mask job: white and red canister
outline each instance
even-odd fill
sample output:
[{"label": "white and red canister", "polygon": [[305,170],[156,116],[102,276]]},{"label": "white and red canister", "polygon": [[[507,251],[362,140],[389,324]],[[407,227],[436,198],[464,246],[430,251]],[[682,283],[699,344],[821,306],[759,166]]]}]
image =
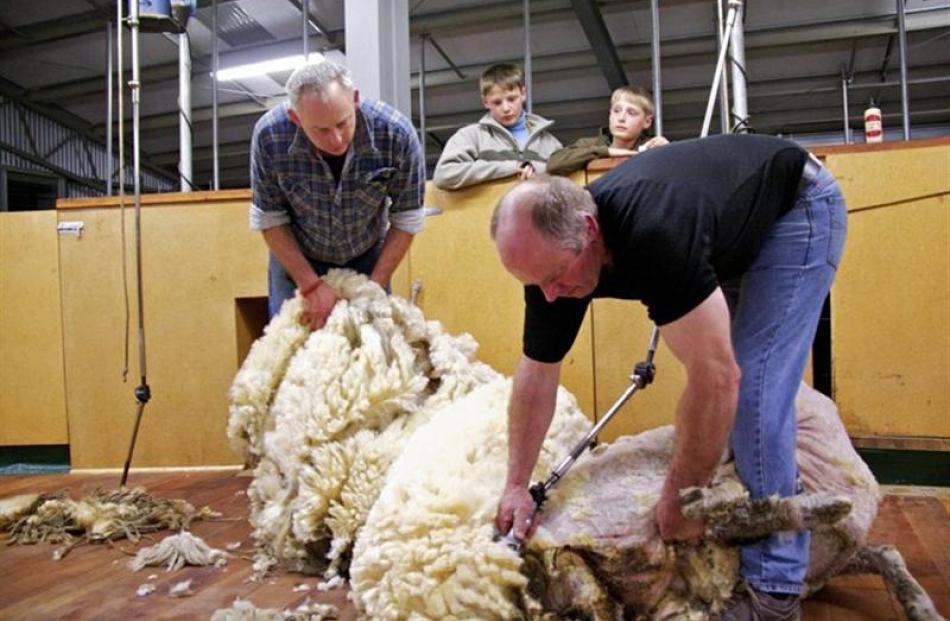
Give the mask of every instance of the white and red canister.
[{"label": "white and red canister", "polygon": [[872,101],[869,106],[864,112],[865,134],[866,143],[879,143],[883,141],[883,137],[882,114],[880,108]]}]

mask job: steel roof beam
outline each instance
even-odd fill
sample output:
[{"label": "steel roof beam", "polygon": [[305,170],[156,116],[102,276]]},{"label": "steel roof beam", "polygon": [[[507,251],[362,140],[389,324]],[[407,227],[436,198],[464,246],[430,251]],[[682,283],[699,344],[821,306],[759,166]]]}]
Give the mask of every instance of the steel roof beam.
[{"label": "steel roof beam", "polygon": [[[894,32],[893,15],[885,16],[872,16],[861,20],[860,26],[825,22],[800,24],[793,27],[781,27],[746,30],[746,48],[750,50],[781,45],[797,45],[819,41],[828,41],[886,35]],[[98,77],[31,89],[21,93],[32,101],[56,101],[90,95],[100,96],[105,89],[105,77]],[[711,33],[664,40],[664,60],[697,54],[706,54],[715,49],[715,38]],[[569,52],[535,56],[533,68],[535,72],[553,71],[593,66],[594,60],[588,52]],[[950,8],[939,8],[916,12],[908,11],[908,31],[944,29],[950,17]],[[466,76],[477,76],[486,68],[487,64],[476,64],[448,69],[427,71],[427,87],[436,87],[476,78],[471,77],[459,78],[460,71]],[[163,81],[177,80],[177,62],[142,67],[142,84],[153,84]],[[619,46],[619,52],[622,62],[649,61],[651,52],[649,42]],[[193,66],[210,70],[211,60],[209,55],[194,59]],[[417,88],[418,79],[414,74],[410,87]],[[279,46],[293,39],[267,45]]]},{"label": "steel roof beam", "polygon": [[596,0],[571,0],[574,11],[582,27],[611,91],[615,89],[628,84],[627,77],[615,46],[607,29]]},{"label": "steel roof beam", "polygon": [[[94,127],[83,119],[57,106],[43,105],[30,101],[22,95],[23,89],[14,83],[0,76],[0,95],[7,97],[47,118],[68,128],[97,143],[104,144],[104,139],[102,135],[96,132]],[[142,158],[142,165],[152,173],[164,176],[171,180],[175,180],[175,173],[156,165],[150,161],[149,154],[145,153]],[[177,111],[175,117],[177,121]]]},{"label": "steel roof beam", "polygon": [[0,32],[0,52],[9,52],[13,50],[18,50],[93,33],[101,34],[102,28],[108,20],[100,11],[93,10],[78,14],[20,26],[15,29],[6,29]]},{"label": "steel roof beam", "polygon": [[[34,23],[0,30],[0,51],[20,50],[61,40],[94,34],[99,34],[106,23],[114,19],[112,8],[108,8],[90,0],[86,2],[98,8],[93,10]],[[198,0],[197,4],[199,9],[211,5],[211,0]]]}]

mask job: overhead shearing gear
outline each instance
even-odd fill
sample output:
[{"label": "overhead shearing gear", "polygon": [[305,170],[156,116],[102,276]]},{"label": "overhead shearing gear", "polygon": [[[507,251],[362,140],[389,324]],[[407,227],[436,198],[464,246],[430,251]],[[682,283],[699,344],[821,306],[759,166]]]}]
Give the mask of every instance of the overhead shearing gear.
[{"label": "overhead shearing gear", "polygon": [[[628,400],[639,390],[643,390],[653,381],[655,374],[654,356],[658,345],[659,331],[655,325],[652,332],[645,361],[638,362],[629,378],[631,383],[605,414],[554,469],[547,480],[534,483],[529,490],[535,505],[532,517],[541,511],[549,492],[554,488],[583,453],[596,445],[596,437]],[[513,528],[506,534],[497,539],[519,552],[524,542],[516,538]]]}]

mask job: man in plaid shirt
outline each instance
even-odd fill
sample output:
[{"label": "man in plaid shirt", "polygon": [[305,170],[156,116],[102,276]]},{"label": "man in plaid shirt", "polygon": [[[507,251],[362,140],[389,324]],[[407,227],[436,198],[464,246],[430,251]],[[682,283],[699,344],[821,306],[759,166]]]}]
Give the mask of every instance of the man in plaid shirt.
[{"label": "man in plaid shirt", "polygon": [[305,300],[300,321],[314,330],[322,327],[340,295],[320,278],[331,267],[347,267],[368,275],[384,288],[410,246],[413,235],[422,229],[425,174],[421,148],[411,122],[385,102],[361,100],[350,73],[344,66],[327,60],[298,67],[286,82],[289,101],[271,110],[256,123],[252,139],[251,156],[252,204],[250,210],[251,229],[261,231],[271,253],[269,267],[269,310],[272,317],[284,301],[293,296],[296,287]]}]

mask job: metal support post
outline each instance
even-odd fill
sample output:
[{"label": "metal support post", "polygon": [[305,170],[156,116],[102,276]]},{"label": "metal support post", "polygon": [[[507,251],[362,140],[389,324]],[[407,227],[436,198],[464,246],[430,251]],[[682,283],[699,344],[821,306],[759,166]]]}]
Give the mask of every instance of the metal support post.
[{"label": "metal support post", "polygon": [[849,86],[851,81],[851,77],[847,75],[844,67],[842,65],[841,74],[841,81],[843,114],[844,144],[851,144],[852,140],[849,113]]},{"label": "metal support post", "polygon": [[302,50],[305,63],[309,58],[309,0],[301,0],[302,20]]},{"label": "metal support post", "polygon": [[193,138],[191,120],[192,113],[191,98],[191,78],[192,68],[189,37],[186,32],[178,35],[179,49],[179,138],[180,142],[179,159],[180,191],[185,192],[193,191],[193,157],[192,148]]},{"label": "metal support post", "polygon": [[900,72],[901,92],[902,114],[903,136],[903,140],[910,140],[911,136],[909,106],[909,96],[907,80],[907,55],[906,32],[904,0],[896,0],[897,4],[898,28],[898,35],[900,58]]},{"label": "metal support post", "polygon": [[651,0],[652,34],[652,66],[653,96],[655,112],[654,117],[654,122],[655,134],[659,136],[663,136],[662,99],[661,66],[660,31],[658,0]]},{"label": "metal support post", "polygon": [[420,36],[420,56],[419,87],[419,101],[418,105],[419,111],[419,137],[424,163],[426,162],[426,121],[425,98],[426,51],[427,34],[423,32]]},{"label": "metal support post", "polygon": [[219,144],[219,137],[218,133],[219,125],[218,82],[217,77],[219,66],[218,27],[217,29],[218,9],[217,0],[212,0],[212,141],[213,163],[213,183],[212,188],[216,191],[220,189]]},{"label": "metal support post", "polygon": [[531,113],[533,109],[532,100],[533,95],[532,72],[531,31],[530,33],[530,0],[523,0],[524,47],[525,45],[524,58],[524,76],[527,95],[525,105],[525,109],[527,113]]},{"label": "metal support post", "polygon": [[107,84],[106,123],[106,159],[107,163],[104,172],[106,184],[106,195],[110,197],[113,193],[113,172],[114,168],[113,153],[113,106],[114,98],[113,65],[114,53],[112,21],[106,23],[106,32],[107,48],[106,52],[107,60],[106,78]]},{"label": "metal support post", "polygon": [[745,133],[749,127],[749,120],[747,98],[747,87],[746,64],[744,42],[744,8],[740,2],[736,10],[735,22],[731,33],[730,50],[730,63],[732,86],[732,111],[730,122],[732,132]]},{"label": "metal support post", "polygon": [[740,8],[742,3],[738,0],[729,0],[729,8],[726,20],[726,27],[723,39],[723,45],[720,50],[715,70],[702,128],[700,135],[701,138],[708,136],[710,122],[718,88],[720,84],[720,79],[723,73],[724,62],[731,38],[731,33],[736,21],[737,10]]},{"label": "metal support post", "polygon": [[[719,108],[720,124],[720,130],[722,134],[730,133],[731,128],[728,79],[728,75],[725,72],[722,77],[722,86],[719,90],[720,102]],[[723,37],[725,26],[723,10],[723,0],[716,0],[717,16],[717,42],[719,50],[726,44]]]}]

